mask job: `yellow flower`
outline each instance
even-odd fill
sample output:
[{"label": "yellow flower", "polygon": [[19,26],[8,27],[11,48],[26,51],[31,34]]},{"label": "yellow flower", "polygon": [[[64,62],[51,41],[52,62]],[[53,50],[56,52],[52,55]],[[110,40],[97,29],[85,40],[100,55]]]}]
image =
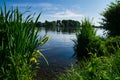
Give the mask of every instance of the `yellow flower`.
[{"label": "yellow flower", "polygon": [[40,50],[37,50],[32,53],[34,56],[36,53],[40,53]]},{"label": "yellow flower", "polygon": [[32,62],[36,63],[37,61],[35,57],[31,57],[33,58],[30,58],[30,62]]},{"label": "yellow flower", "polygon": [[49,41],[50,37],[50,36],[46,36],[46,37]]},{"label": "yellow flower", "polygon": [[0,31],[1,32],[2,32],[1,28]]},{"label": "yellow flower", "polygon": [[36,50],[37,53],[40,53],[40,50]]},{"label": "yellow flower", "polygon": [[34,32],[37,32],[37,29],[35,27]]}]

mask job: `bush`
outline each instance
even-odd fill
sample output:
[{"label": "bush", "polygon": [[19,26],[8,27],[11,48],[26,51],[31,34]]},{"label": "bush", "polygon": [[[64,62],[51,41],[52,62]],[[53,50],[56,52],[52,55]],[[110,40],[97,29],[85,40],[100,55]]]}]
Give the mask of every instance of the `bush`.
[{"label": "bush", "polygon": [[19,12],[18,8],[9,10],[6,10],[6,6],[4,6],[4,10],[2,7],[0,10],[1,11],[0,14],[0,58],[0,80],[32,80],[33,75],[34,77],[35,70],[32,65],[33,64],[37,65],[38,61],[37,60],[40,56],[44,56],[37,50],[37,47],[48,40],[48,37],[45,38],[40,40],[41,41],[37,40],[37,36],[38,30],[37,32],[35,26],[37,22],[39,17],[40,17],[40,13],[38,16],[35,22],[33,22],[33,20],[32,16],[29,15],[25,18],[23,18],[23,14]]},{"label": "bush", "polygon": [[[120,75],[119,77],[120,73],[120,48],[118,49],[113,53],[115,54],[112,64],[113,65],[112,68],[113,72],[114,70],[113,74],[115,74],[114,78],[116,75],[118,79],[119,78],[120,80]],[[118,76],[118,74],[119,74],[119,75]]]},{"label": "bush", "polygon": [[[118,52],[114,53],[115,54],[114,56],[104,57],[106,56],[98,57],[97,56],[95,53],[92,57],[90,61],[89,59],[87,62],[83,62],[85,63],[81,65],[81,63],[75,66],[73,66],[69,71],[68,69],[67,74],[61,74],[58,76],[58,80],[120,80],[120,50],[119,48]],[[80,65],[81,66],[83,67],[81,69]]]},{"label": "bush", "polygon": [[78,40],[73,40],[75,44],[74,48],[75,52],[75,56],[78,57],[82,58],[86,57],[90,57],[89,56],[88,52],[89,53],[88,49],[89,51],[89,43],[94,39],[95,35],[94,29],[92,24],[91,23],[88,19],[84,19],[84,21],[83,19],[79,30],[78,31],[76,35],[77,39]]},{"label": "bush", "polygon": [[93,39],[89,44],[89,51],[92,53],[96,53],[98,55],[96,56],[101,56],[108,55],[106,46],[105,45],[105,39],[104,41],[101,37],[97,36],[94,38]]},{"label": "bush", "polygon": [[117,37],[110,37],[105,40],[105,45],[109,54],[114,54],[112,53],[116,52],[116,49],[117,51],[120,47],[120,36],[115,36]]},{"label": "bush", "polygon": [[104,40],[98,36],[95,35],[94,27],[91,22],[87,19],[83,20],[81,25],[80,30],[79,29],[76,35],[77,36],[77,40],[74,40],[75,45],[74,48],[75,52],[75,56],[82,59],[82,58],[86,58],[90,57],[91,53],[90,55],[89,52],[93,53],[97,53],[97,56],[100,56],[105,55],[106,51],[107,53],[107,49],[106,49]]}]

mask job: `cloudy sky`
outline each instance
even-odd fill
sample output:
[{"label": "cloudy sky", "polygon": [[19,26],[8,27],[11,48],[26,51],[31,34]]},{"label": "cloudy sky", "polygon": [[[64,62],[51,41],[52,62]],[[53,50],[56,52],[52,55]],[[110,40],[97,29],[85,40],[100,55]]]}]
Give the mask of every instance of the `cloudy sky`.
[{"label": "cloudy sky", "polygon": [[[104,10],[111,1],[116,1],[114,0],[3,0],[5,1],[8,8],[14,7],[18,6],[21,11],[24,11],[29,9],[30,13],[34,13],[35,12],[37,14],[41,12],[42,12],[41,16],[40,21],[44,22],[46,20],[51,21],[55,20],[70,19],[77,20],[79,21],[85,17],[88,17],[93,20],[93,24],[94,22],[97,26],[99,21],[100,22],[101,17],[100,13]],[[0,6],[4,5],[3,4],[1,0],[0,2]]]}]

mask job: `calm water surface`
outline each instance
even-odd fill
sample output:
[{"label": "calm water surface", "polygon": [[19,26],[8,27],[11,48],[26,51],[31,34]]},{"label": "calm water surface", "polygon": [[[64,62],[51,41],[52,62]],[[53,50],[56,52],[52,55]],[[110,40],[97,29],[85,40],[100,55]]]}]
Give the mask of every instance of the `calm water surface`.
[{"label": "calm water surface", "polygon": [[48,77],[50,78],[54,76],[60,72],[65,72],[65,70],[70,68],[72,63],[73,64],[74,64],[76,60],[75,59],[73,56],[74,52],[73,48],[74,44],[75,43],[71,40],[76,39],[75,33],[68,33],[66,32],[62,33],[64,32],[50,31],[46,32],[45,29],[43,29],[39,31],[39,37],[44,36],[42,35],[46,35],[50,36],[50,40],[44,45],[41,47],[40,48],[41,51],[48,61],[49,65],[48,66],[42,58],[42,61],[40,65],[41,69],[40,70],[40,74],[38,75],[42,75],[43,79],[44,77]]},{"label": "calm water surface", "polygon": [[[60,31],[61,32],[47,30],[47,31],[43,28],[39,31],[38,38],[44,35],[46,35],[50,36],[50,40],[44,45],[40,47],[39,48],[43,54],[46,58],[49,64],[50,65],[47,65],[44,59],[40,59],[41,61],[40,65],[40,69],[38,73],[38,75],[41,79],[42,77],[42,80],[54,80],[55,76],[60,72],[64,73],[66,69],[70,69],[71,65],[71,64],[75,64],[76,60],[73,56],[74,52],[73,46],[74,48],[74,42],[71,40],[76,39],[75,33],[62,32]],[[101,35],[101,34],[103,30],[98,30],[97,33],[97,35]]]}]

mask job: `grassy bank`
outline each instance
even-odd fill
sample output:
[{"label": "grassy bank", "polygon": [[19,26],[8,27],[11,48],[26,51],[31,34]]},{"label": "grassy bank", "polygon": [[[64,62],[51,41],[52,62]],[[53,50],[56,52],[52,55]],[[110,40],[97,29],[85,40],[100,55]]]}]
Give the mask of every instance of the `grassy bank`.
[{"label": "grassy bank", "polygon": [[86,62],[82,61],[78,63],[80,64],[76,64],[78,65],[72,67],[70,71],[69,69],[67,72],[68,73],[63,75],[62,73],[58,78],[58,80],[120,80],[120,65],[119,67],[120,63],[120,49],[114,54],[116,55],[112,55],[108,57],[102,56],[103,57],[98,57],[95,55],[93,55],[91,59],[89,61],[87,60]]}]

